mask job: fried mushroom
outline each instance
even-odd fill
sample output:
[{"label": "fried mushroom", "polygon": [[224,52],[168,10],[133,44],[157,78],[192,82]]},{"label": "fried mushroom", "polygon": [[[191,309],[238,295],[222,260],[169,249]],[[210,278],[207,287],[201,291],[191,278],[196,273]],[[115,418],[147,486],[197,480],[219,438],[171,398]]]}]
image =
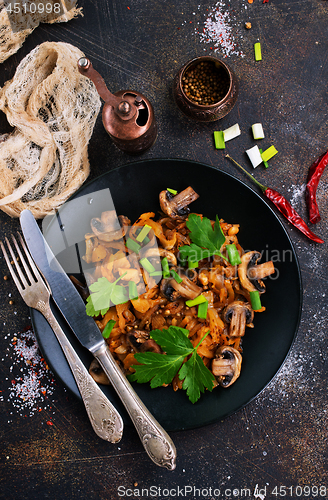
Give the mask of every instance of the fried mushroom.
[{"label": "fried mushroom", "polygon": [[216,353],[216,357],[213,359],[211,369],[212,372],[220,386],[225,388],[229,387],[236,381],[240,374],[241,369],[242,357],[239,351],[234,348],[230,346],[222,346],[217,349]]},{"label": "fried mushroom", "polygon": [[159,198],[161,209],[164,213],[173,219],[182,219],[186,217],[190,211],[188,205],[197,199],[199,196],[193,189],[190,185],[189,187],[174,196],[169,190],[164,190],[160,193]]},{"label": "fried mushroom", "polygon": [[248,291],[258,291],[261,293],[265,293],[265,285],[262,280],[265,277],[269,276],[275,272],[274,266],[272,260],[259,265],[258,262],[261,258],[261,253],[257,251],[251,251],[247,252],[241,256],[241,263],[238,267],[238,276],[242,287]]},{"label": "fried mushroom", "polygon": [[246,325],[252,323],[254,316],[254,312],[251,307],[249,303],[237,300],[232,302],[224,309],[223,314],[223,318],[226,323],[230,323],[229,332],[229,337],[240,337],[244,336],[245,332]]}]

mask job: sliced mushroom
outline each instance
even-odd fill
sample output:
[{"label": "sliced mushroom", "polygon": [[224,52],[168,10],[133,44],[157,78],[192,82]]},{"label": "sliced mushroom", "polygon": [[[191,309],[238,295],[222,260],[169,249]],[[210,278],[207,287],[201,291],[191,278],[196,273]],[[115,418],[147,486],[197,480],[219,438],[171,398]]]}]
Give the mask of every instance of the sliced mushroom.
[{"label": "sliced mushroom", "polygon": [[193,299],[195,298],[202,293],[203,289],[191,280],[185,274],[181,276],[182,280],[179,284],[175,279],[170,280],[170,284],[174,290],[179,293],[181,297],[188,299]]},{"label": "sliced mushroom", "polygon": [[94,234],[102,241],[109,242],[115,240],[119,240],[125,235],[124,226],[128,226],[131,222],[126,217],[122,216],[117,217],[115,209],[110,211],[106,211],[102,213],[100,218],[95,218],[91,219],[91,228]]},{"label": "sliced mushroom", "polygon": [[90,367],[89,368],[89,372],[90,374],[97,383],[105,385],[110,385],[109,379],[96,359],[94,359],[91,363]]},{"label": "sliced mushroom", "polygon": [[244,336],[245,332],[246,324],[251,324],[253,320],[254,316],[254,312],[251,307],[249,303],[242,301],[237,300],[232,302],[224,309],[223,314],[223,318],[225,322],[230,323],[229,334],[230,337],[240,337]]},{"label": "sliced mushroom", "polygon": [[241,354],[237,350],[230,346],[221,346],[216,352],[216,356],[213,360],[211,369],[213,374],[216,378],[218,382],[222,387],[226,388],[232,385],[236,381],[240,374],[241,368],[242,358]]},{"label": "sliced mushroom", "polygon": [[140,352],[151,352],[162,353],[161,349],[157,343],[152,339],[150,338],[149,333],[141,330],[133,330],[128,333],[126,337],[128,343],[135,351]]},{"label": "sliced mushroom", "polygon": [[168,261],[172,266],[176,266],[177,264],[177,259],[173,252],[170,251],[162,248],[149,248],[143,255],[143,256],[148,258],[149,257],[159,257],[163,258],[166,257]]},{"label": "sliced mushroom", "polygon": [[265,285],[261,279],[272,274],[275,272],[274,266],[271,260],[260,265],[257,264],[261,257],[260,252],[256,251],[251,251],[246,253],[241,256],[241,263],[238,267],[238,274],[240,282],[243,288],[249,291],[258,291],[261,293],[265,293]]},{"label": "sliced mushroom", "polygon": [[195,201],[199,196],[193,189],[190,185],[189,187],[182,191],[176,195],[173,195],[167,190],[162,191],[159,196],[160,205],[163,212],[170,217],[174,219],[179,219],[184,218],[189,214],[190,210],[188,206],[191,202]]}]

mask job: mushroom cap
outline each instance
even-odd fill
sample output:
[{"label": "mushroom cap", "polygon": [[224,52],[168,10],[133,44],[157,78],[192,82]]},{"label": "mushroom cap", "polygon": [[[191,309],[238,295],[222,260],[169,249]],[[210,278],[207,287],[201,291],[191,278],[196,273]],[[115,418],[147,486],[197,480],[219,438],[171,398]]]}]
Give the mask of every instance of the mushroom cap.
[{"label": "mushroom cap", "polygon": [[212,362],[212,373],[216,378],[220,386],[226,388],[232,385],[236,381],[240,374],[241,369],[242,357],[239,351],[234,348],[230,346],[220,346],[216,352],[216,356]]},{"label": "mushroom cap", "polygon": [[124,235],[124,230],[121,226],[128,226],[130,223],[129,219],[123,216],[117,217],[115,209],[110,211],[106,211],[102,213],[100,218],[91,218],[91,228],[93,233],[97,236],[99,240],[108,242],[116,240],[120,240]]},{"label": "mushroom cap", "polygon": [[257,251],[251,251],[247,252],[241,256],[241,263],[238,267],[238,276],[242,287],[248,291],[259,291],[260,293],[264,293],[266,288],[262,280],[250,277],[249,270],[256,266],[261,257],[261,253]]},{"label": "mushroom cap", "polygon": [[254,316],[254,312],[251,306],[248,302],[237,300],[232,302],[226,306],[223,312],[223,317],[226,322],[230,323],[232,319],[232,317],[234,313],[238,313],[240,314],[244,313],[246,318],[246,324],[250,324],[253,320]]}]

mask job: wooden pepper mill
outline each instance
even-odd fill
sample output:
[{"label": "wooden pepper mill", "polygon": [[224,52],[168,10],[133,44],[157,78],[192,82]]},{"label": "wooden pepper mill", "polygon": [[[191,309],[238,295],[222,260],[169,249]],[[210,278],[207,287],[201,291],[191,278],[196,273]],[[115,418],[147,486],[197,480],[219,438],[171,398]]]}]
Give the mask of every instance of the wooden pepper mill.
[{"label": "wooden pepper mill", "polygon": [[104,103],[102,114],[102,119],[104,127],[118,148],[130,154],[140,154],[146,150],[155,142],[157,135],[157,128],[152,105],[141,93],[130,90],[117,91],[114,95],[108,89],[102,77],[93,67],[89,59],[84,57],[78,60],[78,69],[81,74],[91,79]]}]

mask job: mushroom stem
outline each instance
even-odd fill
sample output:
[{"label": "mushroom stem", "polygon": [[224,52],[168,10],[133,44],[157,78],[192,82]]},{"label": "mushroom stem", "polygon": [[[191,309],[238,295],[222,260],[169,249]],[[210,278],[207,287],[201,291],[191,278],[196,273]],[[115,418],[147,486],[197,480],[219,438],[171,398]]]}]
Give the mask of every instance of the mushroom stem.
[{"label": "mushroom stem", "polygon": [[246,313],[245,309],[240,308],[233,311],[230,324],[229,335],[231,337],[239,337],[244,336],[246,327]]},{"label": "mushroom stem", "polygon": [[275,269],[272,261],[268,261],[259,265],[249,268],[248,273],[250,279],[261,279],[266,277],[274,273]]},{"label": "mushroom stem", "polygon": [[172,198],[172,201],[176,206],[178,210],[184,208],[197,199],[199,196],[193,189],[190,185],[189,187],[179,193]]}]

